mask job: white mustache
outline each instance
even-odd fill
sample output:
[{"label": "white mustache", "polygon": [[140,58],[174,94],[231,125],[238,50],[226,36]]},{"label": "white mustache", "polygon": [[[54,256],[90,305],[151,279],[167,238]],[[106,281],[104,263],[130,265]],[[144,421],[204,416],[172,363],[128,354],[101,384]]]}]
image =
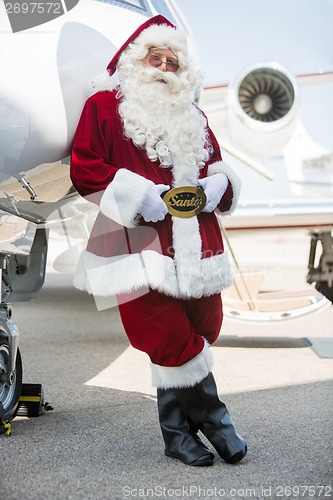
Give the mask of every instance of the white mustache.
[{"label": "white mustache", "polygon": [[148,68],[144,67],[146,68],[142,68],[140,77],[143,83],[162,82],[166,83],[170,88],[170,90],[177,90],[180,84],[178,76],[170,72],[164,72],[157,68]]}]

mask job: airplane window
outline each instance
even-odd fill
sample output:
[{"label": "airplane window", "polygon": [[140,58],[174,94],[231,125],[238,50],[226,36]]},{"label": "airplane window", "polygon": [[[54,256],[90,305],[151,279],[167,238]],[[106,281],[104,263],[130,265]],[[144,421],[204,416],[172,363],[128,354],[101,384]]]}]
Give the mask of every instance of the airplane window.
[{"label": "airplane window", "polygon": [[147,16],[151,16],[152,14],[151,10],[148,5],[146,0],[97,0],[99,1],[116,6],[125,8],[138,12],[142,14],[146,14]]},{"label": "airplane window", "polygon": [[173,15],[169,9],[164,1],[165,0],[152,0],[152,3],[157,12],[161,14],[174,24],[176,25],[178,24]]},{"label": "airplane window", "polygon": [[128,4],[132,6],[137,7],[141,9],[145,9],[145,8],[142,1],[138,0],[128,0],[122,1],[124,0],[118,0],[120,4],[121,3]]}]

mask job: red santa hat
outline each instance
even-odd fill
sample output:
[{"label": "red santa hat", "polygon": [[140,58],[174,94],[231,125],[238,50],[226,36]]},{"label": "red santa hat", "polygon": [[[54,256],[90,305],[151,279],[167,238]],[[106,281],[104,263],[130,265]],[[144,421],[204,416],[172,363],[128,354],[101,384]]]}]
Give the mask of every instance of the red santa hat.
[{"label": "red santa hat", "polygon": [[175,25],[162,15],[158,15],[149,19],[137,28],[136,30],[118,50],[113,57],[107,67],[110,77],[116,70],[119,59],[124,50],[133,42],[137,44],[143,44],[147,49],[150,47],[167,46],[172,50],[186,52],[187,50],[187,42],[185,33],[178,30]]}]

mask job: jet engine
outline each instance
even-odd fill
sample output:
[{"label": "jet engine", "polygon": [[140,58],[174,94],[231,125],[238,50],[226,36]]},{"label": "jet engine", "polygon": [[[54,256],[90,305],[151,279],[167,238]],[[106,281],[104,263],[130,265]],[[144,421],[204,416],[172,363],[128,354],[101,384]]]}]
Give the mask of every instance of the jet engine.
[{"label": "jet engine", "polygon": [[249,68],[242,73],[229,85],[227,98],[228,112],[227,118],[230,136],[236,145],[252,155],[263,158],[269,157],[281,150],[291,138],[296,125],[299,113],[299,94],[296,79],[286,68],[276,63],[267,63],[265,64],[258,64]]}]

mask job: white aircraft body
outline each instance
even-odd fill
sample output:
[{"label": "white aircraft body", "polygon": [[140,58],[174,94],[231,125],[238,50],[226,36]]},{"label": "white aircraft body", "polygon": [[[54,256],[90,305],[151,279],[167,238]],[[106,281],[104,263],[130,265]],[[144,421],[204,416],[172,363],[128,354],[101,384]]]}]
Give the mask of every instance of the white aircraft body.
[{"label": "white aircraft body", "polygon": [[[64,235],[67,239],[69,251],[57,262],[60,266],[86,239],[92,210],[90,204],[79,197],[70,183],[68,159],[75,129],[84,103],[91,89],[90,84],[106,67],[113,54],[128,36],[147,18],[160,13],[190,33],[187,24],[173,0],[80,0],[63,15],[49,21],[21,31],[14,29],[15,24],[6,11],[4,2],[0,2],[0,253],[1,268],[0,347],[0,422],[14,415],[21,389],[22,369],[18,341],[18,330],[11,320],[11,303],[31,299],[38,293],[44,283],[47,253],[48,230],[53,227],[64,228]],[[221,86],[205,88],[202,93],[202,104],[223,149],[244,165],[256,170],[256,177],[271,176],[262,165],[259,158],[253,159],[253,145],[257,156],[259,145],[264,157],[270,156],[287,144],[297,125],[299,100],[296,78],[280,65],[270,62],[250,68],[241,75],[236,82]],[[333,224],[333,201],[323,199],[312,202],[274,203],[268,201],[260,202],[249,199],[240,205],[235,215],[227,219],[226,228],[246,230],[262,227],[307,227],[322,243],[326,237],[319,268],[313,268],[312,278],[330,295],[332,288],[332,242],[329,237]],[[82,238],[69,234],[75,226],[83,229]],[[253,95],[248,95],[249,88],[254,88]],[[260,80],[264,83],[258,90],[257,85]],[[312,255],[316,245],[312,243]]]},{"label": "white aircraft body", "polygon": [[[166,0],[66,0],[60,2],[61,6],[67,5],[67,12],[45,23],[38,24],[36,10],[30,18],[16,16],[33,5],[41,11],[60,4],[50,2],[22,3],[0,2],[0,253],[1,295],[0,320],[0,434],[1,423],[13,415],[17,407],[22,381],[22,365],[18,346],[19,334],[17,327],[11,321],[11,303],[30,299],[36,296],[44,282],[47,256],[48,229],[59,222],[63,224],[81,221],[92,206],[80,198],[71,186],[68,162],[72,140],[84,103],[91,90],[91,82],[104,71],[112,56],[128,36],[141,24],[151,16],[162,14],[183,29],[187,27],[174,2]],[[30,21],[36,25],[20,31],[20,24]]]}]

